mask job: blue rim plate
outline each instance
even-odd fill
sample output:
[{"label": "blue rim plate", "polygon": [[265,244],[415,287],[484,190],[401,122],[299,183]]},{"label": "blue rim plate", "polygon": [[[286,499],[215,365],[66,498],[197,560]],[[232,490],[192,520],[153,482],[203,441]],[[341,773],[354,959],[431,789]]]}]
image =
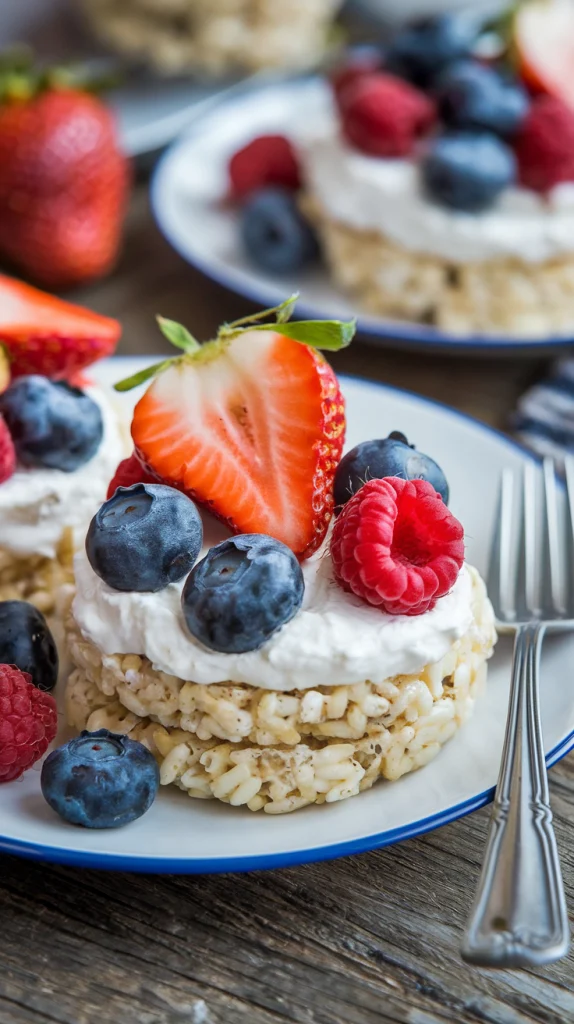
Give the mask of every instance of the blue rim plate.
[{"label": "blue rim plate", "polygon": [[252,266],[242,252],[239,240],[237,213],[223,201],[227,188],[226,166],[229,158],[235,150],[258,134],[266,132],[290,132],[303,110],[317,106],[319,79],[309,78],[271,84],[249,83],[211,105],[206,113],[195,119],[190,130],[165,153],[156,166],[151,185],[152,210],[161,231],[176,251],[191,265],[222,286],[246,298],[261,308],[274,306],[296,290],[300,293],[298,315],[311,319],[358,315],[359,333],[364,340],[389,346],[474,355],[533,355],[574,346],[574,335],[536,338],[506,336],[456,335],[416,322],[394,321],[363,313],[330,282],[326,270],[321,268],[278,278],[265,274]]},{"label": "blue rim plate", "polygon": [[[193,801],[177,791],[163,790],[149,813],[126,829],[97,832],[73,828],[57,820],[40,796],[38,770],[29,771],[21,781],[0,787],[0,852],[84,867],[166,873],[198,873],[270,869],[364,852],[425,833],[481,807],[492,799],[501,750],[508,689],[511,647],[506,638],[499,645],[491,666],[486,692],[477,701],[474,714],[430,764],[394,783],[382,782],[356,798],[275,818],[228,807],[213,801]],[[424,437],[425,448],[441,462],[451,485],[453,511],[466,524],[468,559],[484,571],[488,556],[488,541],[496,513],[499,473],[506,465],[519,470],[532,456],[519,445],[486,425],[434,402],[409,393],[357,378],[341,378],[347,401],[350,446],[365,438],[384,435],[392,429],[404,430],[414,442]],[[547,641],[542,664],[543,716],[548,765],[556,763],[574,747],[574,695],[562,682],[569,678],[574,650],[574,639],[566,636]],[[97,370],[100,381],[106,385],[141,368],[152,360],[116,359],[103,364]],[[132,394],[119,397],[123,414],[129,415],[135,398]]]}]

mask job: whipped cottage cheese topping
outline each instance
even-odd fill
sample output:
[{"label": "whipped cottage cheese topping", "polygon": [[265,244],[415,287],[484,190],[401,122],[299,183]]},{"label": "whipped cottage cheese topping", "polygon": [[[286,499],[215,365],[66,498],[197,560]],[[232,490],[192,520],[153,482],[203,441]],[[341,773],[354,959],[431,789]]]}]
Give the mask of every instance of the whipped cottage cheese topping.
[{"label": "whipped cottage cheese topping", "polygon": [[0,547],[22,557],[38,554],[54,559],[63,530],[67,525],[73,528],[86,527],[97,508],[105,498],[108,485],[119,462],[125,454],[115,412],[99,388],[86,388],[87,393],[101,407],[104,427],[102,442],[96,454],[76,471],[69,473],[54,469],[18,467],[12,477],[0,485]]},{"label": "whipped cottage cheese topping", "polygon": [[372,157],[351,148],[341,137],[332,113],[326,105],[320,117],[320,126],[313,135],[309,127],[304,129],[300,143],[304,174],[311,192],[331,217],[358,230],[377,231],[406,249],[462,263],[513,257],[532,263],[542,262],[562,255],[574,253],[574,182],[557,186],[546,196],[525,189],[513,188],[506,190],[492,208],[480,215],[449,210],[429,201],[424,195],[418,165],[413,161]]},{"label": "whipped cottage cheese topping", "polygon": [[201,685],[231,681],[279,691],[314,688],[319,685],[347,685],[367,680],[377,683],[395,675],[412,673],[442,658],[454,642],[470,629],[473,620],[471,573],[464,566],[452,591],[438,601],[434,609],[418,617],[390,616],[343,591],[333,580],[330,556],[318,554],[302,564],[306,588],[302,609],[280,630],[259,650],[241,654],[223,654],[206,649],[186,631],[180,601],[184,580],[157,593],[121,593],[112,589],[94,574],[83,549],[76,554],[75,567],[77,590],[72,611],[83,634],[105,654],[145,654],[155,669]]}]

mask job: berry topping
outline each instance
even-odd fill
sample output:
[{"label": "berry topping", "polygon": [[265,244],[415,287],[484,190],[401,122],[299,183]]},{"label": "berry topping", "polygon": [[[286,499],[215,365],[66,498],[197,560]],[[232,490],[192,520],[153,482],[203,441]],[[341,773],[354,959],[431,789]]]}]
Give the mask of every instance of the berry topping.
[{"label": "berry topping", "polygon": [[516,5],[514,9],[513,46],[521,77],[533,91],[546,93],[561,99],[574,111],[574,4],[569,0],[531,0]]},{"label": "berry topping", "polygon": [[394,477],[368,481],[345,506],[334,527],[331,543],[331,553],[336,580],[343,588],[390,614],[418,615],[432,609],[438,599],[450,591],[456,580],[464,559],[463,528],[430,483],[424,480],[407,481]]},{"label": "berry topping", "polygon": [[341,113],[343,134],[355,147],[370,155],[386,157],[403,157],[412,153],[418,141],[427,134],[435,121],[436,111],[432,101],[406,82],[389,74],[377,73],[363,76],[345,90]]},{"label": "berry topping", "polygon": [[57,682],[59,666],[58,653],[54,639],[43,614],[30,603],[18,600],[0,601],[0,663],[13,665],[29,676],[34,686],[43,691],[51,691]]},{"label": "berry topping", "polygon": [[186,495],[162,484],[137,483],[127,488],[121,487],[102,505],[90,523],[86,539],[86,552],[94,572],[116,591],[156,592],[181,579],[192,568],[201,549],[203,536],[202,521],[195,505]]},{"label": "berry topping", "polygon": [[12,665],[0,664],[0,783],[12,781],[18,778],[41,758],[56,735],[58,719],[56,702],[52,696],[35,688],[32,684],[29,675]]},{"label": "berry topping", "polygon": [[458,62],[446,69],[436,85],[440,114],[445,123],[454,127],[491,131],[502,136],[509,136],[516,132],[526,117],[529,107],[529,100],[524,89],[516,82],[506,80],[494,70],[475,61],[466,60]]},{"label": "berry topping", "polygon": [[422,179],[429,197],[444,206],[471,213],[479,213],[491,207],[503,190],[514,183],[516,176],[516,160],[510,148],[496,136],[488,133],[476,134],[466,131],[448,133],[437,138],[431,144],[421,166]]},{"label": "berry topping", "polygon": [[241,215],[241,235],[246,251],[257,266],[271,273],[286,273],[300,268],[318,256],[318,245],[311,227],[300,210],[295,199],[291,193],[279,188],[266,188],[253,194],[246,202]]},{"label": "berry topping", "polygon": [[403,30],[396,35],[387,53],[386,67],[392,72],[422,88],[428,88],[447,65],[469,54],[477,35],[477,26],[471,19],[454,15],[442,15],[437,17],[425,19]]},{"label": "berry topping", "polygon": [[[287,322],[294,300],[290,300],[277,309],[222,327],[216,340],[200,346],[181,326],[162,320],[162,328],[174,343],[187,348],[184,356],[152,368],[116,386],[120,391],[129,389],[155,373],[156,378],[135,408],[131,432],[138,457],[161,480],[184,491],[237,533],[263,533],[278,538],[302,558],[314,552],[324,538],[333,511],[333,478],[342,450],[345,428],[344,403],[336,376],[317,348],[336,350],[349,344],[355,330],[354,322],[322,321]],[[258,320],[275,313],[278,322],[265,325]]]},{"label": "berry topping", "polygon": [[109,485],[106,497],[111,498],[118,487],[128,488],[137,483],[158,483],[157,477],[153,476],[143,468],[135,453],[120,462],[112,479]]},{"label": "berry topping", "polygon": [[55,379],[69,378],[96,361],[113,353],[121,333],[121,328],[118,322],[52,296],[6,276],[0,274],[0,344],[4,346],[10,358],[10,371],[12,378],[32,374],[37,374]]},{"label": "berry topping", "polygon": [[17,378],[0,397],[0,412],[4,417],[14,442],[18,460],[24,466],[57,469],[67,473],[73,472],[90,460],[99,449],[103,435],[103,422],[100,408],[89,396],[65,382],[53,382],[45,377],[34,375]]},{"label": "berry topping", "polygon": [[150,751],[141,743],[122,735],[115,735],[104,728],[90,733],[85,730],[77,737],[50,753],[42,767],[41,786],[44,797],[52,809],[67,822],[88,828],[100,829],[121,827],[139,818],[149,810],[157,794],[160,782],[158,765]]},{"label": "berry topping", "polygon": [[348,87],[367,75],[377,72],[381,69],[382,59],[380,51],[375,47],[362,47],[352,52],[344,64],[337,66],[329,77],[337,105],[344,103],[343,97]]},{"label": "berry topping", "polygon": [[12,476],[15,470],[16,462],[16,454],[13,441],[5,422],[0,415],[0,484],[3,483]]},{"label": "berry topping", "polygon": [[301,568],[293,553],[282,543],[269,536],[255,534],[239,536],[225,541],[212,548],[190,573],[182,594],[182,608],[187,627],[192,635],[208,648],[225,653],[241,653],[258,649],[282,626],[296,614],[303,600],[304,584]]},{"label": "berry topping", "polygon": [[279,135],[264,135],[255,139],[234,154],[229,163],[229,173],[232,197],[241,201],[252,193],[266,186],[278,186],[290,190],[297,190],[301,184],[300,173],[296,154],[293,145],[286,137]]},{"label": "berry topping", "polygon": [[349,500],[368,480],[389,477],[399,477],[406,480],[420,479],[427,480],[448,505],[449,488],[443,471],[433,459],[417,451],[400,432],[393,432],[385,439],[368,441],[361,443],[347,453],[340,462],[335,476],[334,489],[335,504],[338,508],[344,506]]},{"label": "berry topping", "polygon": [[550,96],[539,96],[534,99],[529,114],[515,140],[515,151],[518,162],[519,179],[522,185],[535,191],[544,192],[563,182],[574,182],[574,112],[560,100]]}]

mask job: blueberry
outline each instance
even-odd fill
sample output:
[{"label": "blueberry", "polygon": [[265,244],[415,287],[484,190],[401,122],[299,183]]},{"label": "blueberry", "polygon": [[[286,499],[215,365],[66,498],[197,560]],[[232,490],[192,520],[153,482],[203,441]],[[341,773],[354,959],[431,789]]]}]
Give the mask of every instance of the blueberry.
[{"label": "blueberry", "polygon": [[334,484],[334,497],[336,506],[340,508],[354,495],[367,480],[393,476],[408,480],[423,479],[431,483],[447,505],[449,498],[449,487],[445,476],[439,465],[430,457],[419,452],[409,444],[404,434],[394,431],[385,439],[363,442],[344,455],[337,469]]},{"label": "blueberry", "polygon": [[191,634],[208,648],[225,653],[240,653],[258,649],[282,626],[296,614],[303,600],[304,584],[301,568],[295,556],[287,546],[265,534],[238,535],[212,548],[204,559],[197,564],[187,579],[182,595],[182,609],[186,624]]},{"label": "blueberry", "polygon": [[101,410],[93,400],[79,389],[64,382],[54,382],[43,376],[31,375],[17,378],[0,397],[0,412],[4,417],[13,439],[18,459],[21,464],[28,467],[44,467],[69,472],[73,472],[90,460],[99,449],[103,434],[103,424]]},{"label": "blueberry", "polygon": [[387,53],[386,66],[388,70],[422,88],[428,88],[444,68],[449,64],[469,54],[478,34],[477,24],[467,17],[462,17],[448,14],[422,20],[398,33],[393,40]]},{"label": "blueberry", "polygon": [[59,663],[58,653],[54,639],[43,614],[31,604],[25,601],[11,600],[0,602],[0,664],[16,665],[21,671],[29,673],[36,688],[45,691],[52,691],[58,679]]},{"label": "blueberry", "polygon": [[510,148],[494,135],[485,132],[474,134],[470,132],[461,131],[446,134],[434,139],[421,165],[422,180],[429,197],[444,206],[461,211],[477,213],[485,210],[494,203],[503,190],[515,183],[517,173],[515,157]]},{"label": "blueberry", "polygon": [[509,136],[516,132],[525,118],[529,108],[529,102],[526,92],[518,83],[506,80],[494,70],[474,61],[467,60],[458,62],[447,68],[438,81],[436,91],[441,115],[445,123],[457,128],[481,129],[505,136]]},{"label": "blueberry", "polygon": [[195,505],[186,495],[168,486],[157,484],[139,483],[127,488],[118,487],[113,496],[103,504],[91,521],[86,538],[86,552],[94,572],[116,591],[155,592],[183,578],[193,566],[201,549],[203,533],[201,518]]},{"label": "blueberry", "polygon": [[44,797],[51,808],[67,822],[89,828],[100,829],[121,827],[141,817],[150,807],[156,797],[159,786],[159,769],[154,757],[144,745],[125,736],[112,733],[105,728],[92,732],[84,731],[77,737],[50,753],[42,766],[41,787]]},{"label": "blueberry", "polygon": [[242,212],[241,233],[244,245],[250,257],[262,269],[275,273],[284,273],[298,269],[316,257],[318,253],[317,242],[309,224],[298,208],[296,199],[291,192],[277,188],[264,188],[254,193],[245,204]]}]

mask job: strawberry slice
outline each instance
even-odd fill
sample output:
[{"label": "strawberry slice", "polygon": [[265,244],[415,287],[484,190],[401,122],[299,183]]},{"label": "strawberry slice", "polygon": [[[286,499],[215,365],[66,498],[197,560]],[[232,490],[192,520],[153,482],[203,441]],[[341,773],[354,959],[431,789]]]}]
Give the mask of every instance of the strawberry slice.
[{"label": "strawberry slice", "polygon": [[[131,426],[136,453],[145,466],[167,483],[182,490],[226,524],[233,532],[266,533],[282,541],[301,557],[309,556],[323,541],[333,510],[333,477],[342,453],[345,428],[344,402],[335,373],[318,350],[286,334],[309,337],[309,324],[281,324],[234,331],[234,324],[222,330],[218,338],[159,368],[160,372],[137,405]],[[341,325],[346,339],[332,348],[348,344],[355,325]]]},{"label": "strawberry slice", "polygon": [[12,377],[28,374],[38,374],[55,379],[69,378],[94,362],[113,353],[121,333],[121,327],[117,321],[64,301],[7,276],[0,275],[0,343],[8,353]]},{"label": "strawberry slice", "polygon": [[525,82],[533,91],[547,93],[560,99],[574,110],[574,4],[569,0],[532,0],[519,6],[514,21],[514,43],[518,58],[520,73]]}]

